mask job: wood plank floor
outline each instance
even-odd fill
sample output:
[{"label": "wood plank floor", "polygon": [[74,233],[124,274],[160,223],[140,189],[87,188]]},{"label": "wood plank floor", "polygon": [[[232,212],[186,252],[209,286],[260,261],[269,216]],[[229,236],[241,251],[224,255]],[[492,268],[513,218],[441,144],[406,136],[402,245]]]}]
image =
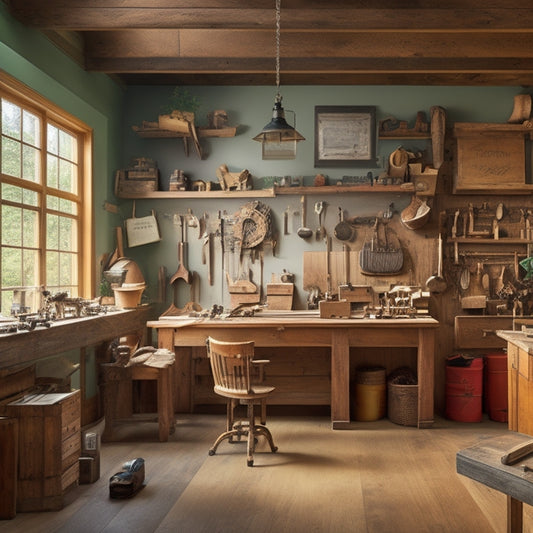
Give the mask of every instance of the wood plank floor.
[{"label": "wood plank floor", "polygon": [[[208,456],[207,451],[224,426],[224,417],[220,415],[179,415],[176,432],[166,444],[157,442],[157,426],[146,421],[118,429],[120,441],[103,444],[101,452],[101,477],[95,484],[80,486],[72,492],[73,501],[59,512],[19,513],[14,520],[0,521],[0,531],[12,533],[63,533],[130,532],[134,533],[321,532],[416,533],[420,532],[483,533],[506,531],[506,499],[504,495],[457,474],[455,470],[455,454],[460,449],[507,430],[505,424],[490,421],[474,424],[437,419],[433,429],[421,430],[394,425],[386,419],[375,422],[355,423],[346,431],[331,431],[328,417],[270,417],[268,424],[280,449],[276,454],[268,453],[266,443],[259,442],[254,468],[246,467],[245,445],[222,443],[216,456]],[[108,481],[124,461],[141,456],[146,460],[146,485],[134,498],[127,500],[109,500]],[[526,532],[533,532],[533,508],[524,505]]]}]

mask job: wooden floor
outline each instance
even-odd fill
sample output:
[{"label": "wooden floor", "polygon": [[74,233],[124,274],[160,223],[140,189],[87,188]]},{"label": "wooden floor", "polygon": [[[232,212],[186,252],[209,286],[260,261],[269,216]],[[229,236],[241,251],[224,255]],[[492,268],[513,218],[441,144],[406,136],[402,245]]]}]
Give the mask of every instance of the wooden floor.
[{"label": "wooden floor", "polygon": [[[440,532],[461,533],[505,532],[506,528],[506,499],[504,495],[457,474],[455,470],[455,454],[460,449],[507,430],[505,424],[488,421],[470,424],[438,419],[432,429],[421,430],[394,425],[386,419],[377,422],[353,423],[350,430],[331,431],[329,417],[271,417],[268,424],[280,451],[273,455],[261,441],[253,468],[246,467],[244,444],[222,443],[216,456],[208,456],[207,451],[225,424],[222,415],[179,415],[176,432],[166,444],[157,442],[157,424],[145,422],[119,429],[121,441],[104,444],[101,451],[101,477],[95,484],[78,486],[73,492],[74,500],[60,512],[20,513],[12,520],[0,522],[0,531],[18,533],[51,532],[74,533],[118,532],[145,533],[307,532],[432,533]],[[146,467],[146,485],[134,498],[127,500],[109,500],[108,480],[124,461],[143,456]],[[533,508],[525,506],[525,532],[533,532]]]}]

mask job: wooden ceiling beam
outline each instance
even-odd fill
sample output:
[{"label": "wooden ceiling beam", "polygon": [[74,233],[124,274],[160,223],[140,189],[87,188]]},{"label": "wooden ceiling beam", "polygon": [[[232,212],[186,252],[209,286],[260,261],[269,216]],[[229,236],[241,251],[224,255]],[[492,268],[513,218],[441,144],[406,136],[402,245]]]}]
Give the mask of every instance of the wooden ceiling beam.
[{"label": "wooden ceiling beam", "polygon": [[[533,58],[517,59],[510,59],[476,58],[413,58],[399,59],[395,57],[383,58],[329,58],[284,58],[280,76],[284,79],[287,74],[304,75],[354,73],[377,73],[381,72],[396,73],[505,73],[511,72],[533,73]],[[90,58],[85,65],[88,70],[110,73],[203,73],[207,75],[229,73],[270,74],[274,80],[275,66],[272,58],[223,58],[219,57],[207,58],[147,57],[109,57],[105,58]]]},{"label": "wooden ceiling beam", "polygon": [[[515,87],[520,86],[529,87],[533,86],[533,73],[519,75],[513,72],[499,73],[410,73],[363,73],[337,74],[325,73],[309,74],[303,73],[282,75],[282,92],[285,85],[370,85],[439,86],[508,86]],[[203,85],[220,86],[267,86],[272,85],[274,95],[275,87],[272,74],[245,74],[223,73],[212,74],[190,73],[159,73],[125,73],[118,76],[123,83],[129,85],[186,85],[199,86]]]},{"label": "wooden ceiling beam", "polygon": [[[9,0],[8,4],[13,15],[27,26],[44,29],[87,31],[154,28],[211,29],[273,29],[275,24],[274,1],[269,5],[264,2],[227,2],[223,0],[207,2],[174,2],[169,0],[149,1],[108,1],[22,0]],[[368,8],[368,2],[309,2],[286,0],[282,3],[282,28],[286,30],[329,31],[356,30],[362,32],[413,31],[419,30],[454,31],[507,31],[512,30],[533,31],[533,6],[527,7],[520,3],[513,8],[507,3],[498,7],[491,7],[490,3],[477,1],[461,2],[455,7],[448,2],[445,7],[435,7],[434,2],[425,2],[426,6],[403,7],[401,2],[382,2],[385,6]]]},{"label": "wooden ceiling beam", "polygon": [[[533,43],[533,33],[506,32],[500,33],[480,32],[470,35],[459,32],[382,34],[379,38],[369,39],[367,35],[356,32],[326,33],[319,37],[307,32],[281,32],[281,61],[286,57],[301,58],[384,58],[393,56],[400,58],[492,58],[511,59],[532,57]],[[136,30],[105,32],[91,32],[85,35],[85,45],[88,58],[122,57],[144,57],[237,58],[274,57],[275,51],[274,35],[265,32],[218,30]]]}]

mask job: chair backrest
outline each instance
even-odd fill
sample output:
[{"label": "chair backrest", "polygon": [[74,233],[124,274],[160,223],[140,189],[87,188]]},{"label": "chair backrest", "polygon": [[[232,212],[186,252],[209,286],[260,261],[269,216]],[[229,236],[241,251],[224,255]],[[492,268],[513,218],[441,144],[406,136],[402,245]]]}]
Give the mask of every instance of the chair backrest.
[{"label": "chair backrest", "polygon": [[251,364],[254,354],[254,341],[238,342],[227,342],[215,340],[210,336],[206,341],[208,357],[210,358],[210,362],[215,385],[215,391],[238,394],[249,394],[251,391]]}]

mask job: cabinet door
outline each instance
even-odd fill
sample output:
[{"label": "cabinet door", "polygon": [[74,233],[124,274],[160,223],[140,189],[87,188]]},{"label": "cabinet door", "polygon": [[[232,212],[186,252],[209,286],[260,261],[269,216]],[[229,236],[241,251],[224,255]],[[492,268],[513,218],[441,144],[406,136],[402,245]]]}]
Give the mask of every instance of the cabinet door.
[{"label": "cabinet door", "polygon": [[509,342],[507,351],[508,357],[508,428],[512,431],[518,431],[518,382],[518,347]]}]

